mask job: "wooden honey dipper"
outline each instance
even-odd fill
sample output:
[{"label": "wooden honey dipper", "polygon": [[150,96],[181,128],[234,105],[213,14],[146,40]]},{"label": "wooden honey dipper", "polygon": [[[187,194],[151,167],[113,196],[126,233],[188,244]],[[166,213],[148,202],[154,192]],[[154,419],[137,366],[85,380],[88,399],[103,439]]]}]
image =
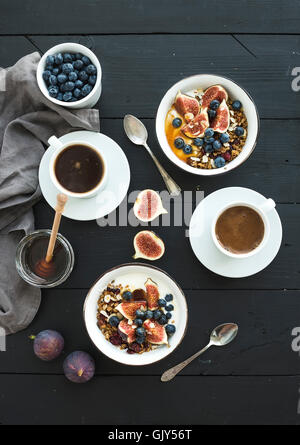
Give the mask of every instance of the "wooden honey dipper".
[{"label": "wooden honey dipper", "polygon": [[41,277],[46,279],[54,274],[55,266],[52,260],[56,241],[59,228],[63,211],[68,198],[65,194],[57,194],[57,202],[55,210],[56,211],[49,242],[46,257],[37,262],[34,270],[35,274]]}]

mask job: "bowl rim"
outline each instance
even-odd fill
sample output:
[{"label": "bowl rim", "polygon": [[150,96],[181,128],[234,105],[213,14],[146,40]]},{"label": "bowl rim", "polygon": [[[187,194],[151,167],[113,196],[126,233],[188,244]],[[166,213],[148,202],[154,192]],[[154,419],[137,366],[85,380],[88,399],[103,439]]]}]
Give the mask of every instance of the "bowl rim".
[{"label": "bowl rim", "polygon": [[[36,71],[36,77],[39,88],[42,94],[49,100],[57,105],[69,108],[73,108],[74,106],[83,108],[88,101],[89,101],[93,94],[95,94],[101,85],[102,79],[102,68],[99,60],[95,53],[87,47],[81,44],[74,42],[65,42],[56,45],[50,48],[44,53],[39,62]],[[45,82],[42,76],[47,56],[52,55],[60,51],[67,51],[66,47],[70,46],[70,52],[74,52],[74,50],[78,49],[78,52],[82,51],[84,56],[85,55],[91,59],[94,59],[93,63],[96,64],[97,70],[97,78],[96,83],[93,88],[91,92],[85,97],[75,102],[63,102],[51,97],[47,91]]]},{"label": "bowl rim", "polygon": [[[206,72],[185,77],[174,84],[168,89],[162,98],[159,104],[156,115],[155,122],[156,137],[161,150],[170,161],[176,166],[187,173],[191,173],[198,176],[213,176],[222,175],[230,172],[234,170],[248,160],[248,159],[253,152],[257,144],[258,139],[260,132],[260,119],[257,107],[251,95],[246,89],[231,78],[226,76]],[[178,85],[185,81],[192,80],[193,78],[197,78],[201,77],[209,76],[213,76],[222,79],[222,78],[232,83],[243,91],[248,97],[252,104],[254,108],[256,118],[257,130],[254,142],[246,157],[241,161],[234,166],[229,169],[224,170],[224,167],[217,169],[212,169],[208,170],[204,169],[199,169],[191,167],[193,170],[188,169],[183,167],[185,164],[178,157],[178,163],[174,161],[164,149],[160,141],[158,134],[158,128],[160,128],[159,113],[162,103],[169,91],[174,88]],[[210,86],[216,85],[215,83]]]},{"label": "bowl rim", "polygon": [[[98,350],[103,354],[110,359],[115,361],[123,365],[136,367],[137,366],[146,366],[154,364],[159,362],[164,359],[168,356],[175,351],[182,342],[185,337],[187,331],[188,321],[188,307],[187,300],[184,293],[182,289],[179,285],[168,273],[161,269],[153,265],[141,262],[123,263],[117,266],[115,266],[107,270],[98,277],[94,282],[90,288],[86,296],[83,306],[83,316],[85,328],[88,335],[91,341]],[[121,268],[130,266],[140,266],[150,268],[162,273],[172,280],[177,287],[180,292],[181,296],[183,297],[183,301],[185,306],[185,311],[186,321],[184,330],[182,335],[179,341],[175,347],[165,355],[163,357],[148,363],[141,363],[137,364],[125,363],[122,361],[112,357],[105,353],[93,340],[90,336],[87,326],[86,315],[86,308],[88,299],[93,289],[99,280],[100,280],[107,274]]]}]

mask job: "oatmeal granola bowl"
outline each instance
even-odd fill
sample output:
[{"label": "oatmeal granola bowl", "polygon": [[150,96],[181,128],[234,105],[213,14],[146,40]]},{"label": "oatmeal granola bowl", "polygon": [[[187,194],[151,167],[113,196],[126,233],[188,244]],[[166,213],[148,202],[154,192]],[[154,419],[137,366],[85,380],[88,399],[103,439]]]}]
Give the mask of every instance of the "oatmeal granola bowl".
[{"label": "oatmeal granola bowl", "polygon": [[249,94],[240,86],[228,78],[210,74],[200,74],[183,79],[171,87],[164,96],[159,106],[156,118],[156,132],[159,143],[163,151],[172,162],[185,171],[198,175],[209,176],[226,173],[241,165],[252,153],[256,145],[259,129],[259,116],[255,105]]},{"label": "oatmeal granola bowl", "polygon": [[186,300],[183,292],[176,282],[164,271],[155,267],[142,263],[130,263],[121,265],[109,270],[99,277],[88,293],[84,305],[83,315],[86,328],[91,340],[99,350],[111,359],[126,365],[139,366],[151,364],[161,360],[173,352],[184,338],[187,326],[188,312]]}]

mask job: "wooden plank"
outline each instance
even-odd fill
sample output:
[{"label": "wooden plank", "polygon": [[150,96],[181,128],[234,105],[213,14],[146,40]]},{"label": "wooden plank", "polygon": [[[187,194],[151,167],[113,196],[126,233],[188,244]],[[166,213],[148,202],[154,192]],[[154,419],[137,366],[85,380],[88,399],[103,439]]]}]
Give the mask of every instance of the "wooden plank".
[{"label": "wooden plank", "polygon": [[19,59],[23,57],[27,54],[31,53],[37,50],[34,46],[29,40],[21,36],[17,36],[3,37],[3,35],[0,39],[0,64],[1,68],[9,67],[15,64]]},{"label": "wooden plank", "polygon": [[229,33],[299,33],[298,21],[300,17],[298,0],[286,0],[283,7],[279,0],[266,0],[262,2],[258,0],[245,0],[238,2],[231,0],[224,2],[216,0],[191,0],[187,3],[183,0],[173,0],[171,4],[168,0],[162,0],[158,3],[150,3],[144,0],[129,0],[125,2],[121,0],[94,2],[87,2],[83,0],[76,0],[76,7],[72,8],[67,0],[53,0],[47,9],[43,6],[43,2],[14,0],[9,0],[3,5],[0,23],[1,34],[54,34],[58,33],[71,34],[83,33],[88,34],[137,33]]},{"label": "wooden plank", "polygon": [[[89,352],[95,358],[97,375],[107,376],[130,375],[151,375],[160,376],[164,370],[180,362],[197,351],[208,342],[210,333],[215,326],[225,322],[236,322],[240,328],[238,336],[232,344],[225,348],[213,348],[183,371],[183,375],[201,376],[205,375],[216,376],[286,376],[299,374],[299,355],[292,351],[291,343],[293,338],[291,334],[293,328],[299,326],[299,304],[300,291],[239,291],[235,290],[217,291],[185,291],[189,312],[188,331],[182,344],[168,357],[159,363],[143,367],[135,367],[125,366],[111,360],[98,351],[91,342],[86,332],[82,316],[83,304],[87,291],[54,289],[43,292],[43,297],[40,309],[32,324],[24,331],[8,337],[6,352],[1,353],[0,373],[37,374],[62,374],[62,363],[67,354],[75,350],[83,350]],[[49,363],[42,362],[34,356],[32,342],[28,337],[45,329],[54,329],[62,333],[65,339],[65,349],[63,355],[56,361]]]},{"label": "wooden plank", "polygon": [[[244,87],[252,96],[258,108],[260,116],[264,118],[300,118],[299,95],[291,89],[292,78],[291,71],[294,66],[299,66],[300,61],[299,50],[299,40],[297,36],[278,36],[274,44],[271,36],[245,36],[217,35],[122,35],[120,36],[92,36],[83,42],[92,48],[99,57],[103,70],[103,93],[100,104],[101,115],[105,117],[122,117],[128,112],[143,117],[155,117],[158,106],[165,92],[176,82],[191,75],[208,72],[229,77]],[[30,37],[36,46],[45,51],[56,44],[67,41],[82,41],[82,36],[67,36],[36,36]],[[259,48],[261,41],[263,50]]]},{"label": "wooden plank", "polygon": [[7,375],[1,377],[0,422],[4,425],[29,424],[37,425],[41,424],[78,425],[82,424],[113,425],[132,425],[134,431],[139,431],[138,425],[194,425],[238,425],[259,424],[263,425],[300,424],[297,412],[300,378],[288,377],[235,378],[231,377],[181,377],[168,384],[162,384],[157,377],[98,377],[86,385],[77,386],[68,382],[61,376],[29,376]]}]

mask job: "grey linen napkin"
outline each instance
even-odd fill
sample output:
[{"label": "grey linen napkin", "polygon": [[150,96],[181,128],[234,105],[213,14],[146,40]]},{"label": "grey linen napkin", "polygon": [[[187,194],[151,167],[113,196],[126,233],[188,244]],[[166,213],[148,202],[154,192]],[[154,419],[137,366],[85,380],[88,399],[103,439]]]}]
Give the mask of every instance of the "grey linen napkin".
[{"label": "grey linen napkin", "polygon": [[43,144],[47,144],[49,137],[53,135],[59,137],[67,133],[81,129],[96,131],[100,131],[99,116],[98,110],[76,110],[72,111],[54,104],[44,97],[38,87],[36,80],[36,68],[41,56],[36,52],[21,59],[12,67],[0,71],[0,248],[0,327],[4,328],[7,334],[14,333],[27,327],[34,317],[39,307],[41,299],[40,290],[26,284],[17,273],[15,265],[15,256],[16,246],[23,236],[34,229],[34,221],[32,207],[42,197],[38,182],[38,168],[45,149]]}]

